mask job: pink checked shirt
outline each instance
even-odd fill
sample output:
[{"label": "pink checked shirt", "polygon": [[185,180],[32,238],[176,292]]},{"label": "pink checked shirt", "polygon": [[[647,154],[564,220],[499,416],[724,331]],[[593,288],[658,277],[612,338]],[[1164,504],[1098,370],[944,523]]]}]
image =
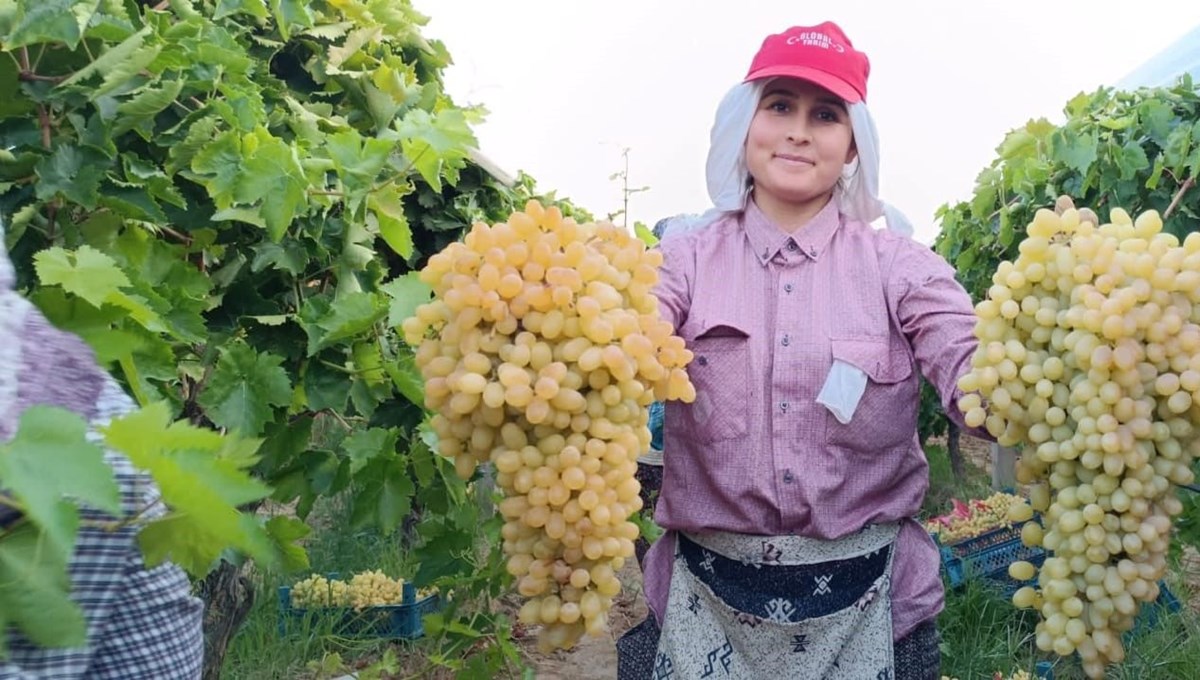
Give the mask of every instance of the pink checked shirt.
[{"label": "pink checked shirt", "polygon": [[[915,517],[928,486],[928,465],[916,435],[920,373],[926,376],[949,405],[957,396],[956,379],[967,371],[976,344],[972,303],[947,263],[925,245],[842,216],[832,200],[810,223],[790,235],[778,229],[752,202],[744,214],[727,216],[706,229],[666,239],[658,294],[662,316],[671,321],[696,356],[687,370],[698,394],[695,403],[669,402],[666,407],[664,480],[654,519],[667,529],[694,532],[714,530],[761,535],[795,534],[834,540],[873,522],[903,521],[893,564],[893,636],[897,639],[940,612],[943,600],[937,550]],[[862,369],[870,378],[851,421],[843,426],[816,398],[835,358]],[[645,565],[645,593],[659,620],[666,609],[674,540],[660,540],[649,550]]]}]

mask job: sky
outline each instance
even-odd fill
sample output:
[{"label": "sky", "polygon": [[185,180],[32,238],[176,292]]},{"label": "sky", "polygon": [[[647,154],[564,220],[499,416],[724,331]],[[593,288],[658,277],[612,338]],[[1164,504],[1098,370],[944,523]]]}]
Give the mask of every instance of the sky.
[{"label": "sky", "polygon": [[801,2],[782,0],[413,0],[414,7],[431,18],[423,34],[444,41],[455,62],[445,73],[446,89],[458,105],[482,104],[490,113],[476,129],[482,152],[510,174],[525,170],[540,186],[603,217],[623,208],[622,182],[610,177],[624,169],[623,150],[628,150],[628,189],[648,188],[629,196],[628,222],[652,223],[673,214],[702,212],[710,206],[703,179],[709,129],[720,97],[741,79],[764,37],[792,26],[835,21],[872,62],[867,101],[877,126],[881,145],[881,197],[904,212],[915,226],[915,239],[930,244],[938,231],[934,213],[941,204],[970,198],[976,174],[991,161],[1006,132],[1040,116],[1060,123],[1063,105],[1075,94],[1114,84],[1200,23],[1200,3],[1177,0],[1003,0],[944,0]]}]

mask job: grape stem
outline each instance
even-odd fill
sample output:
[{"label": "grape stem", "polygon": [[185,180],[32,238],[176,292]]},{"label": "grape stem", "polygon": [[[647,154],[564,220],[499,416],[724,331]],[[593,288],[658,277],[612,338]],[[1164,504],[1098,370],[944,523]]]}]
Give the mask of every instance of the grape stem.
[{"label": "grape stem", "polygon": [[1178,206],[1186,192],[1195,186],[1195,177],[1189,177],[1180,185],[1179,189],[1174,196],[1171,202],[1164,212],[1162,217],[1164,221],[1169,218]]}]

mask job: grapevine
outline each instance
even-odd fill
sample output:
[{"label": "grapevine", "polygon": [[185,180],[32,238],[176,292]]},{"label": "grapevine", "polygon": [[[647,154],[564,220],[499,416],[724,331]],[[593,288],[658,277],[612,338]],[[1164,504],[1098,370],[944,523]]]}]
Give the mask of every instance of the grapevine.
[{"label": "grapevine", "polygon": [[419,307],[402,325],[426,384],[426,406],[437,413],[432,420],[441,454],[454,460],[458,475],[469,478],[478,464],[490,460],[506,498],[500,504],[507,567],[525,601],[518,618],[526,624],[545,624],[538,642],[544,651],[572,646],[585,631],[597,635],[606,630],[606,613],[621,586],[616,573],[633,553],[638,529],[628,518],[642,506],[635,474],[637,456],[650,445],[647,406],[656,399],[694,400],[696,394],[683,369],[692,357],[669,323],[660,319],[652,291],[662,256],[613,224],[580,223],[532,200],[502,224],[476,223],[464,239],[432,257],[420,277],[434,288],[436,299]]},{"label": "grapevine", "polygon": [[1145,211],[1135,219],[1118,207],[1110,211],[1110,223],[1099,225],[1097,215],[1063,198],[1059,214],[1046,208],[1037,212],[1014,260],[1000,263],[987,297],[976,306],[978,347],[971,372],[958,383],[965,394],[958,403],[968,425],[985,427],[1002,445],[1023,447],[1017,469],[1018,481],[1029,486],[1030,505],[1023,513],[1041,512],[1045,524],[1027,523],[1022,540],[1053,553],[1039,569],[1022,561],[1009,568],[1013,578],[1038,580],[1014,594],[1015,605],[1038,608],[1037,647],[1064,656],[1078,652],[1088,677],[1103,677],[1106,664],[1120,662],[1126,654],[1119,634],[1132,628],[1141,604],[1157,599],[1172,527],[1171,518],[1183,509],[1173,486],[1192,482],[1190,464],[1199,447],[1195,424],[1200,408],[1195,402],[1200,386],[1200,237],[1191,233],[1184,241],[1161,231],[1162,221],[1156,211]]}]

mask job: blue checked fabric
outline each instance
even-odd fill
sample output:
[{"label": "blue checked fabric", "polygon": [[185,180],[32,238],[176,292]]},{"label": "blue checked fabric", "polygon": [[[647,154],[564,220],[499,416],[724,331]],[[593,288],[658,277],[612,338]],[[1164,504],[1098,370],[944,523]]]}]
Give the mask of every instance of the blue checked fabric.
[{"label": "blue checked fabric", "polygon": [[[0,631],[6,638],[8,656],[0,660],[0,680],[188,680],[200,677],[203,657],[202,602],[192,595],[189,580],[179,568],[168,563],[151,569],[143,563],[136,526],[110,532],[97,528],[81,528],[69,569],[73,599],[81,606],[88,627],[84,645],[67,649],[39,649],[13,629]],[[98,367],[90,350],[79,338],[56,329],[29,303],[14,292],[13,270],[5,252],[0,228],[0,441],[11,438],[22,410],[40,404],[64,407],[85,417],[92,426],[92,441],[98,441],[97,428],[135,407],[116,382]],[[127,517],[150,507],[142,516],[149,520],[166,512],[150,476],[135,469],[126,458],[110,452],[106,457],[121,491],[122,511]],[[83,507],[82,520],[110,521],[114,518]],[[7,524],[20,518],[12,516],[0,519]]]}]

